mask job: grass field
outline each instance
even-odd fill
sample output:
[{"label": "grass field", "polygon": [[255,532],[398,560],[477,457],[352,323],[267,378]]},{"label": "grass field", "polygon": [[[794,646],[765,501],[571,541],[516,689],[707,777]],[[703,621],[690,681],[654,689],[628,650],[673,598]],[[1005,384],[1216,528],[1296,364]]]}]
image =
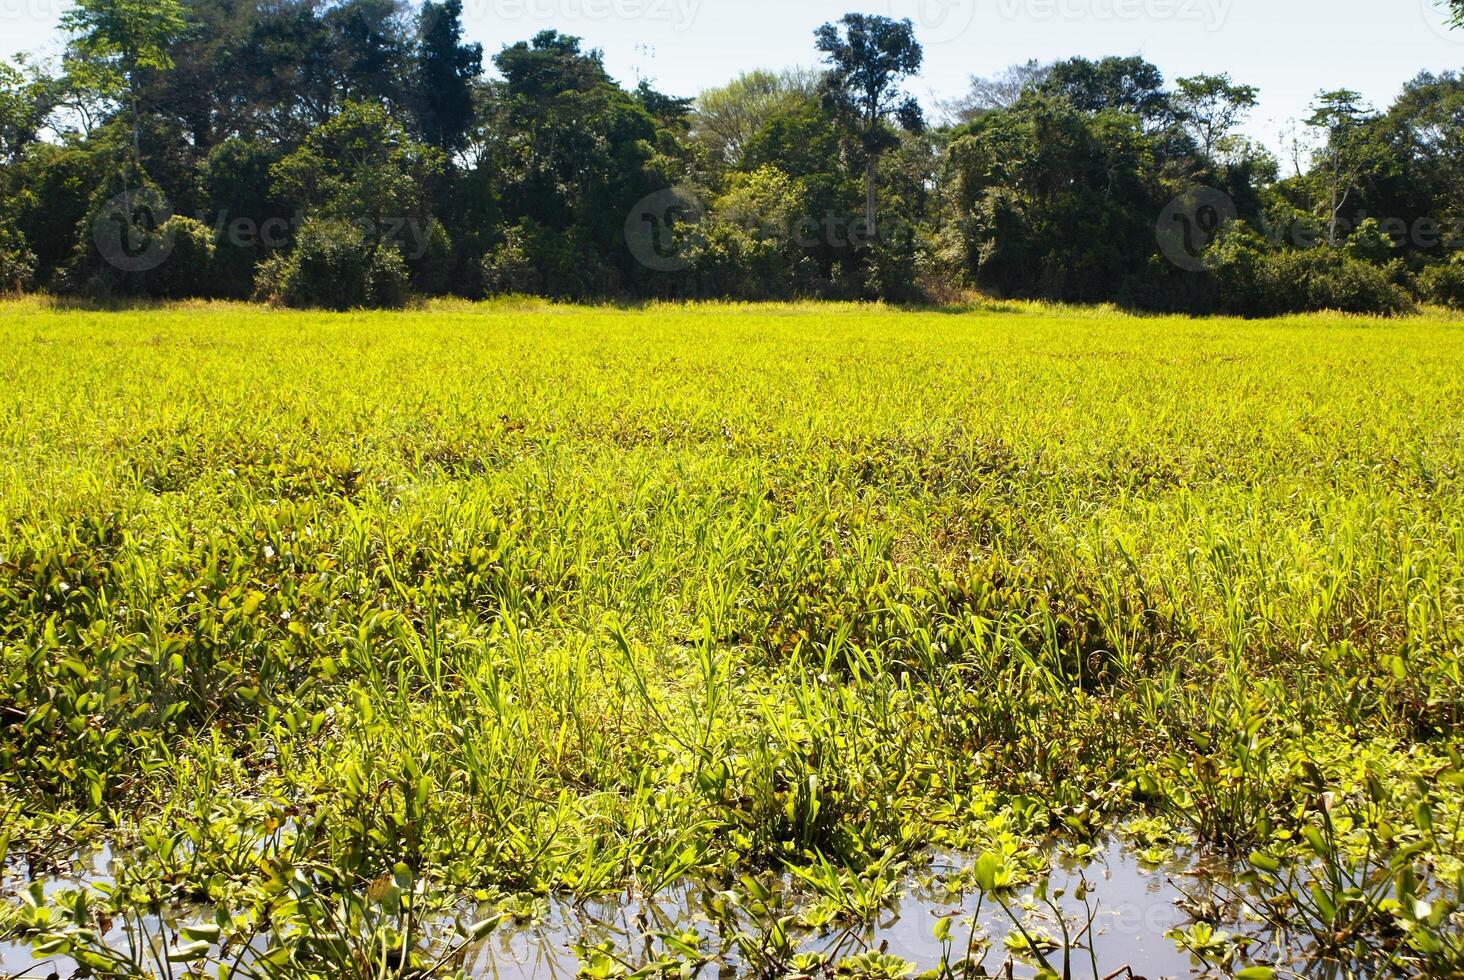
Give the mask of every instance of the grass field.
[{"label": "grass field", "polygon": [[[88,313],[30,300],[0,309],[0,810],[15,883],[105,841],[125,857],[112,895],[19,902],[14,929],[105,972],[148,972],[86,931],[102,907],[114,918],[173,903],[207,901],[217,920],[171,942],[179,964],[226,962],[257,932],[277,948],[250,968],[262,974],[410,975],[448,942],[426,924],[450,904],[476,936],[535,896],[652,893],[683,879],[711,882],[731,907],[726,945],[662,942],[677,965],[737,956],[750,973],[807,975],[835,968],[796,958],[779,931],[874,916],[902,874],[934,846],[978,856],[967,883],[998,900],[1044,875],[1048,840],[1086,843],[1119,826],[1138,848],[1213,850],[1244,871],[1237,886],[1304,939],[1307,954],[1362,971],[1447,973],[1460,967],[1464,685],[1464,320],[1183,320],[1019,306],[925,314],[856,306],[583,308],[441,306],[403,315],[312,315],[222,305]],[[1176,939],[1222,971],[1258,966],[1247,951],[1197,931]],[[792,878],[803,902],[790,923],[764,889]],[[623,970],[610,950],[587,955],[592,976]],[[845,975],[897,975],[872,952]]]}]

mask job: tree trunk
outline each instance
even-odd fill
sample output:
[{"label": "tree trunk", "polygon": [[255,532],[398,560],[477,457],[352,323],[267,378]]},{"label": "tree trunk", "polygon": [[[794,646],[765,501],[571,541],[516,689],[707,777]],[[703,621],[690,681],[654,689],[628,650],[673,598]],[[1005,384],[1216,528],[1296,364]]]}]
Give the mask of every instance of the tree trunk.
[{"label": "tree trunk", "polygon": [[872,153],[867,160],[865,176],[866,204],[866,225],[865,233],[872,237],[877,223],[877,159]]},{"label": "tree trunk", "polygon": [[1328,234],[1328,246],[1335,248],[1337,244],[1337,232],[1340,207],[1338,203],[1338,185],[1340,181],[1340,177],[1334,169],[1331,188],[1330,215]]},{"label": "tree trunk", "polygon": [[133,80],[130,84],[132,128],[132,151],[134,170],[139,173],[141,172],[140,154],[140,99],[137,83]]}]

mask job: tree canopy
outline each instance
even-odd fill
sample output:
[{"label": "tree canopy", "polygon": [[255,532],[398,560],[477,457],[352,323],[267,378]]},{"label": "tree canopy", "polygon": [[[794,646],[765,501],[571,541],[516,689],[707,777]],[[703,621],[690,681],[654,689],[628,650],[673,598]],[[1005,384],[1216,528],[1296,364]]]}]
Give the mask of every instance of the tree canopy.
[{"label": "tree canopy", "polygon": [[[925,58],[911,21],[854,13],[818,28],[807,51],[818,67],[748,71],[691,99],[644,78],[623,85],[583,38],[548,29],[487,54],[465,38],[463,0],[82,0],[66,15],[67,46],[59,64],[19,59],[0,67],[0,286],[110,295],[210,295],[336,306],[399,303],[409,294],[526,292],[569,298],[728,296],[932,300],[974,289],[997,295],[1121,303],[1138,308],[1259,312],[1332,306],[1380,311],[1463,300],[1464,84],[1456,74],[1420,74],[1381,112],[1341,87],[1320,93],[1284,179],[1273,156],[1244,135],[1261,93],[1227,74],[1192,74],[1171,82],[1139,55],[1020,62],[941,106],[946,123],[931,127],[911,90]],[[160,266],[108,260],[95,238],[118,222],[143,255],[167,256]]]}]

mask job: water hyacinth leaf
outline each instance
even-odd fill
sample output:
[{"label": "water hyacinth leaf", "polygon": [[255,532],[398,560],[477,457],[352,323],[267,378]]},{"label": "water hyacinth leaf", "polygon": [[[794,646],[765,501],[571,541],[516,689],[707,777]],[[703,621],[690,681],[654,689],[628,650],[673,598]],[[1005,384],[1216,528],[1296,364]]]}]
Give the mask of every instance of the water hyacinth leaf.
[{"label": "water hyacinth leaf", "polygon": [[207,956],[212,946],[211,942],[203,940],[178,945],[167,952],[167,961],[175,963],[188,963],[200,960]]},{"label": "water hyacinth leaf", "polygon": [[1259,870],[1273,874],[1280,870],[1281,862],[1273,856],[1260,852],[1252,852],[1248,859],[1250,864]]},{"label": "water hyacinth leaf", "polygon": [[183,927],[180,931],[180,935],[183,939],[193,942],[204,941],[217,944],[222,934],[222,928],[216,924],[199,924]]},{"label": "water hyacinth leaf", "polygon": [[986,852],[979,857],[973,868],[973,878],[978,888],[987,893],[994,891],[996,887],[997,875],[1001,865],[1000,859],[994,854],[990,852]]}]

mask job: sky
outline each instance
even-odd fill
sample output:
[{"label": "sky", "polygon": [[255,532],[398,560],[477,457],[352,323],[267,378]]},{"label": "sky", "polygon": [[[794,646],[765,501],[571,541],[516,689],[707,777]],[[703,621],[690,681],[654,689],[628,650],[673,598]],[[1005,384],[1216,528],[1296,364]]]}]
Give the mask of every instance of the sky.
[{"label": "sky", "polygon": [[[816,64],[813,29],[852,10],[910,18],[925,49],[925,69],[907,88],[929,106],[963,93],[969,75],[990,75],[1011,64],[1032,59],[1047,62],[1071,56],[1142,55],[1160,67],[1167,77],[1225,72],[1260,89],[1261,102],[1246,131],[1274,148],[1320,89],[1356,89],[1379,108],[1387,107],[1406,81],[1422,71],[1464,70],[1464,31],[1448,31],[1435,0],[464,0],[466,31],[490,52],[549,27],[582,36],[589,46],[602,49],[610,74],[631,85],[644,76],[668,93],[688,96],[725,82],[744,70]],[[0,51],[59,51],[57,23],[69,0],[0,0]]]}]

